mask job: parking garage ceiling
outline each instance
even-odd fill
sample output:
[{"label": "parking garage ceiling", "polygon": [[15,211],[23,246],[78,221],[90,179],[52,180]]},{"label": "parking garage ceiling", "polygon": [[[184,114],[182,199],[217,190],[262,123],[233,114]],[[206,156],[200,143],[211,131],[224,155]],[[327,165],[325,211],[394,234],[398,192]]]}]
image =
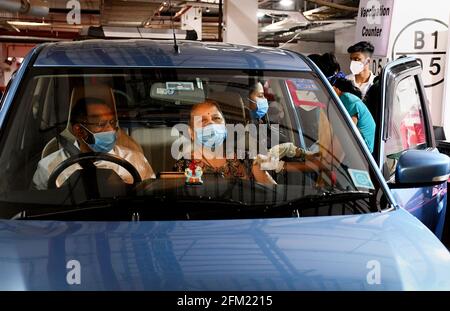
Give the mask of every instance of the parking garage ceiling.
[{"label": "parking garage ceiling", "polygon": [[[42,41],[75,39],[91,34],[87,30],[91,27],[117,27],[135,29],[168,29],[172,27],[171,19],[173,16],[173,27],[179,29],[181,25],[181,15],[189,8],[195,6],[202,8],[202,21],[203,41],[220,41],[219,26],[221,22],[220,9],[226,0],[179,1],[143,0],[87,0],[79,1],[81,5],[81,18],[78,24],[68,24],[67,17],[71,10],[67,8],[68,0],[1,0],[0,5],[0,41],[14,41],[37,42]],[[259,24],[259,43],[263,45],[271,45],[276,46],[282,43],[300,38],[308,40],[329,40],[326,34],[355,23],[356,12],[359,4],[359,0],[303,0],[291,1],[269,0],[259,0],[258,20]]]}]

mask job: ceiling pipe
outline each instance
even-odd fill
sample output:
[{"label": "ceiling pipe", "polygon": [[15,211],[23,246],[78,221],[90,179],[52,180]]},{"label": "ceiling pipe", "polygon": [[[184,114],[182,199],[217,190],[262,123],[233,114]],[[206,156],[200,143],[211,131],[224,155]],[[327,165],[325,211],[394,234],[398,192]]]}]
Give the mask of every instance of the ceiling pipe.
[{"label": "ceiling pipe", "polygon": [[31,6],[29,0],[2,0],[4,1],[0,1],[0,10],[3,10],[8,11],[14,13],[18,13],[26,15],[30,15],[39,17],[43,17],[48,16],[49,12],[49,7],[39,6]]}]

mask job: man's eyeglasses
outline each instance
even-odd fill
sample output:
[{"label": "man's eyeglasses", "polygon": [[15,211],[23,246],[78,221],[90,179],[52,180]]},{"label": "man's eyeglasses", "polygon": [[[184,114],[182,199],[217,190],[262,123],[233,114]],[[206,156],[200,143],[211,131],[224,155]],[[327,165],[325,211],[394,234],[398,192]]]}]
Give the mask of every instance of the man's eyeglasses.
[{"label": "man's eyeglasses", "polygon": [[80,122],[81,124],[91,126],[101,130],[106,128],[109,124],[112,128],[116,129],[118,126],[118,121],[115,119],[111,119],[113,120],[104,120],[97,122],[84,122],[86,121]]}]

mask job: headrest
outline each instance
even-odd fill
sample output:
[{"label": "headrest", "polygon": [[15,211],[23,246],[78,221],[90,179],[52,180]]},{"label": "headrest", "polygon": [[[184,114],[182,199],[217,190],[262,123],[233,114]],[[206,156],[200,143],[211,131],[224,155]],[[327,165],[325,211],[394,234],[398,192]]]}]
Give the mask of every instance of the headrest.
[{"label": "headrest", "polygon": [[107,85],[87,85],[83,86],[77,86],[72,89],[71,100],[71,109],[75,103],[82,98],[89,98],[87,97],[97,98],[103,100],[106,104],[110,105],[114,112],[116,111],[114,94],[112,88]]},{"label": "headrest", "polygon": [[226,118],[231,117],[240,121],[245,120],[245,113],[244,104],[242,98],[239,93],[233,92],[211,92],[208,97],[209,99],[217,101],[219,104],[220,108],[225,115]]}]

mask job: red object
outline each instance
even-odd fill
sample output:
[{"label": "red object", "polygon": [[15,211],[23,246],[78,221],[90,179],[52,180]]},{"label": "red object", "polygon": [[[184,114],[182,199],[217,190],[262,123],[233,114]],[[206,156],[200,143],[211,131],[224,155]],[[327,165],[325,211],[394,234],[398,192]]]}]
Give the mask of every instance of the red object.
[{"label": "red object", "polygon": [[194,173],[197,166],[197,165],[194,160],[189,164],[189,168],[192,172],[193,173]]},{"label": "red object", "polygon": [[325,105],[323,103],[310,101],[303,100],[299,99],[297,93],[297,89],[293,82],[289,80],[286,81],[286,82],[290,93],[293,100],[295,106],[298,107],[302,105],[311,106],[322,108],[325,108]]},{"label": "red object", "polygon": [[337,177],[336,172],[332,171],[330,175],[331,182],[333,186],[335,186],[337,182]]}]

